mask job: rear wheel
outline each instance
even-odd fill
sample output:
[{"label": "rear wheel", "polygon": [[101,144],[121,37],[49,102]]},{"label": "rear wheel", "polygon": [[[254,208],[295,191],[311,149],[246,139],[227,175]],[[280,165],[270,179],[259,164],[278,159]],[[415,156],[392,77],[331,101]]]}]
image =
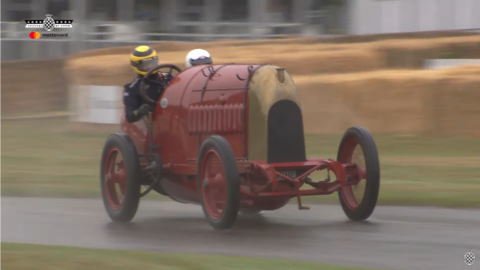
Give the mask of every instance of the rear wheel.
[{"label": "rear wheel", "polygon": [[346,131],[341,141],[338,152],[337,161],[343,164],[348,163],[354,163],[357,168],[348,168],[346,171],[348,181],[358,181],[357,185],[342,187],[338,192],[341,205],[347,217],[352,220],[359,221],[368,219],[375,209],[378,197],[380,184],[380,169],[377,148],[373,138],[367,130],[361,127],[352,127]]},{"label": "rear wheel", "polygon": [[128,135],[122,134],[112,134],[107,139],[102,153],[101,162],[100,183],[103,201],[106,210],[110,218],[116,222],[127,222],[132,220],[136,213],[138,208],[140,197],[140,184],[137,180],[140,171],[139,167],[138,156],[134,144]]},{"label": "rear wheel", "polygon": [[220,136],[210,136],[202,144],[199,155],[198,172],[197,178],[199,195],[203,210],[206,218],[212,227],[217,230],[226,230],[232,228],[236,220],[239,211],[240,201],[240,179],[237,168],[236,161],[233,151],[226,139]]}]

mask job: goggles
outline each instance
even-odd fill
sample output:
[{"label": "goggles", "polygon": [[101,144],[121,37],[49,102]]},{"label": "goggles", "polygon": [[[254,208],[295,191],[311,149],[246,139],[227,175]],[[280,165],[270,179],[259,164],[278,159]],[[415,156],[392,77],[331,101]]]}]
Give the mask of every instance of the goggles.
[{"label": "goggles", "polygon": [[190,59],[189,61],[192,66],[199,65],[208,64],[212,64],[212,58],[203,56],[196,59]]}]

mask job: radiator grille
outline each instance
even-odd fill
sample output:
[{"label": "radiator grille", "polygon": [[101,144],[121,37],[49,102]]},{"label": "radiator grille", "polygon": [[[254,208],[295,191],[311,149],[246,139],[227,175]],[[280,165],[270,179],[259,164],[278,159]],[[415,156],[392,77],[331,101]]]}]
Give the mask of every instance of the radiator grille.
[{"label": "radiator grille", "polygon": [[230,104],[228,105],[193,105],[189,107],[188,128],[191,135],[208,133],[223,134],[242,133],[243,129],[243,104]]}]

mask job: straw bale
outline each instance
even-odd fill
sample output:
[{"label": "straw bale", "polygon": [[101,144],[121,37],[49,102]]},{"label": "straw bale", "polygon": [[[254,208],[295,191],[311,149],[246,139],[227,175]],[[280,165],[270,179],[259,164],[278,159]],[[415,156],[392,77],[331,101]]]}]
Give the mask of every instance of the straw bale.
[{"label": "straw bale", "polygon": [[[387,34],[359,35],[344,35],[326,38],[324,37],[319,38],[315,37],[302,37],[292,36],[284,38],[272,39],[260,39],[234,40],[224,39],[207,42],[183,42],[163,41],[150,45],[158,51],[188,51],[194,48],[207,48],[231,46],[236,47],[241,47],[265,45],[268,46],[277,45],[322,45],[339,46],[343,45],[351,47],[352,45],[356,46],[360,43],[368,43],[390,39],[397,39],[395,40],[409,39],[422,40],[443,37],[461,37],[474,35],[474,33],[458,31],[430,31],[426,32],[401,33]],[[79,53],[72,57],[84,57],[111,54],[128,54],[132,51],[134,47],[141,44],[88,51]]]},{"label": "straw bale", "polygon": [[416,71],[406,70],[384,71],[322,76],[293,76],[300,94],[306,132],[320,134],[341,134],[350,126],[358,125],[363,126],[375,133],[432,134],[439,135],[472,136],[480,137],[480,125],[475,125],[480,117],[480,66],[466,66],[442,70],[426,70]]},{"label": "straw bale", "polygon": [[[247,47],[244,49],[234,50],[222,48],[214,48],[211,52],[214,57],[215,63],[219,63],[238,62],[243,63],[247,62],[258,63],[268,63],[284,67],[291,74],[306,74],[339,73],[376,70],[385,67],[381,55],[371,51],[337,48],[337,50],[332,50],[333,46],[305,46],[285,45],[276,47],[264,46]],[[184,55],[175,55],[176,60]],[[166,59],[174,55],[169,53]],[[221,61],[224,59],[228,61]]]},{"label": "straw bale", "polygon": [[360,72],[376,70],[385,68],[385,65],[382,56],[372,51],[358,50],[341,50],[337,51],[301,52],[290,54],[273,54],[261,59],[265,62],[280,66],[285,67],[288,72],[293,75],[298,74],[317,74],[340,73]]},{"label": "straw bale", "polygon": [[300,94],[304,120],[305,131],[309,133],[322,134],[341,134],[349,127],[357,125],[364,126],[374,133],[425,133],[428,129],[428,114],[425,110],[425,104],[431,96],[432,86],[435,82],[433,72],[391,71],[377,71],[354,74],[302,77],[294,78]]},{"label": "straw bale", "polygon": [[52,60],[32,61],[12,61],[2,62],[2,78],[1,85],[2,93],[1,110],[2,114],[23,114],[64,110],[66,107],[67,95],[65,90],[68,84],[62,75],[64,59],[50,59]]},{"label": "straw bale", "polygon": [[[480,90],[478,83],[480,72],[480,66],[462,66],[448,69],[432,70],[387,70],[327,75],[293,75],[296,84],[300,94],[304,114],[305,128],[307,133],[332,134],[342,133],[347,128],[354,125],[361,125],[376,133],[401,133],[476,134],[476,129],[467,126],[460,112],[468,112],[469,122],[480,115],[474,108],[480,108],[471,104],[480,102],[477,95]],[[124,55],[107,56],[73,59],[66,64],[65,73],[70,76],[71,84],[96,85],[123,85],[129,82],[134,74]],[[173,62],[180,56],[173,53],[165,53],[164,60],[184,67],[182,62]],[[276,64],[283,60],[289,72],[301,70],[304,66],[295,67],[292,63],[287,63],[288,57],[277,60]],[[469,102],[471,109],[457,110],[463,99]],[[219,62],[231,62],[237,60],[230,58],[219,58]],[[297,58],[301,59],[309,54],[297,53]],[[316,58],[311,63],[310,68],[321,61]],[[457,133],[448,129],[454,126]],[[302,65],[307,65],[309,61],[305,60]],[[459,102],[449,104],[450,100]],[[255,62],[251,58],[246,62]],[[459,96],[454,99],[451,95]],[[456,109],[456,113],[450,111]]]},{"label": "straw bale", "polygon": [[[64,71],[65,76],[66,76],[71,84],[80,85],[123,85],[131,81],[135,74],[128,61],[128,56],[122,55],[107,55],[105,56],[89,57],[74,59],[67,62]],[[175,58],[172,54],[167,57],[161,57],[163,63],[167,63],[174,64],[183,69],[185,66],[184,59]],[[232,62],[232,59],[226,59],[219,58],[218,63],[225,63]],[[242,59],[241,62],[254,63],[257,62],[252,59]]]},{"label": "straw bale", "polygon": [[480,58],[480,35],[474,36],[439,38],[432,39],[396,40],[388,40],[371,43],[363,48],[370,48],[380,53],[384,54],[386,64],[389,68],[400,69],[408,68],[411,69],[422,68],[424,59],[453,58]]},{"label": "straw bale", "polygon": [[[285,67],[290,74],[304,74],[339,73],[365,71],[381,69],[385,67],[381,56],[377,53],[359,50],[319,51],[304,51],[296,53],[289,53],[277,52],[272,49],[270,53],[252,50],[248,52],[236,50],[227,50],[218,48],[214,48],[211,52],[215,56],[213,61],[217,64],[230,63],[267,63]],[[133,76],[132,70],[129,64],[128,55],[121,55],[106,55],[77,58],[73,58],[68,61],[65,70],[66,76],[75,84],[95,83],[97,85],[108,85],[120,83]],[[185,58],[184,52],[178,51],[159,53],[159,60],[163,63],[169,63],[177,65],[181,68],[185,68],[184,60]]]},{"label": "straw bale", "polygon": [[[280,45],[283,44],[289,45],[290,44],[301,44],[307,39],[299,38],[294,39],[289,39],[285,41],[279,40],[245,40],[247,41],[239,40],[221,40],[209,42],[161,42],[148,45],[159,53],[164,52],[170,52],[183,51],[185,57],[187,52],[193,49],[201,48],[210,50],[217,47],[224,48],[238,47],[240,48],[247,47]],[[113,48],[100,49],[81,52],[72,56],[74,58],[119,54],[130,54],[135,47],[143,44],[135,44],[135,45],[115,47]]]},{"label": "straw bale", "polygon": [[[163,43],[148,44],[158,52],[183,51],[188,51],[198,47],[205,48],[209,48],[214,47],[219,45],[215,43],[193,43],[171,42],[161,42]],[[71,56],[70,58],[77,58],[97,56],[112,55],[121,55],[119,54],[129,55],[136,46],[143,45],[139,43],[134,45],[109,48],[100,49],[92,50],[81,52]]]},{"label": "straw bale", "polygon": [[[480,35],[473,36],[425,39],[407,39],[387,40],[372,42],[341,44],[315,43],[306,41],[310,39],[299,39],[288,42],[286,40],[262,42],[258,41],[230,41],[199,43],[180,43],[168,42],[151,45],[159,54],[160,61],[164,63],[182,63],[189,50],[196,48],[203,48],[210,51],[215,63],[223,63],[221,59],[227,59],[227,62],[247,62],[246,59],[256,63],[270,63],[283,66],[293,74],[334,73],[369,71],[381,68],[402,69],[411,69],[422,68],[424,59],[439,58],[480,58]],[[96,50],[78,54],[68,59],[72,60],[85,57],[114,55],[120,59],[127,59],[128,55],[135,46],[129,46]]]},{"label": "straw bale", "polygon": [[432,121],[435,125],[432,133],[444,135],[478,137],[480,137],[480,76],[475,76],[446,76],[440,79],[431,104],[432,116]]},{"label": "straw bale", "polygon": [[320,43],[333,43],[337,44],[348,43],[361,43],[395,39],[397,40],[414,39],[429,39],[447,37],[459,37],[476,35],[478,34],[474,32],[462,31],[458,31],[454,30],[452,31],[431,31],[413,32],[391,33],[372,34],[358,35],[341,35],[327,38],[323,37],[310,39],[309,42]]}]

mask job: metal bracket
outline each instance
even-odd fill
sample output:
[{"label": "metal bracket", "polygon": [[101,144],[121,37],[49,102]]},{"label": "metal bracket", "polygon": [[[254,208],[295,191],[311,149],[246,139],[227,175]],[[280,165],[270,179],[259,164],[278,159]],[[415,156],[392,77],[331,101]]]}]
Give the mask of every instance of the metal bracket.
[{"label": "metal bracket", "polygon": [[[148,154],[142,154],[138,156],[146,157],[150,157],[155,163],[152,163],[145,168],[148,170],[154,170],[150,172],[150,176],[154,179],[153,183],[149,185],[149,187],[142,193],[141,193],[140,197],[143,197],[149,193],[153,188],[156,185],[160,182],[162,175],[161,168],[162,170],[162,165],[161,160],[159,155],[155,153],[152,153]],[[158,173],[158,176],[156,176],[158,171],[160,170],[160,173]],[[161,194],[166,196],[168,196],[165,194]],[[156,166],[151,166],[154,164]]]},{"label": "metal bracket", "polygon": [[252,65],[251,65],[246,69],[248,70],[248,74],[247,78],[241,78],[238,74],[237,72],[236,76],[239,80],[244,81],[249,78],[251,77],[249,76],[253,73],[253,69],[254,69]]},{"label": "metal bracket", "polygon": [[208,66],[207,68],[210,73],[209,75],[205,74],[203,67],[202,70],[201,68],[202,74],[205,76],[203,77],[208,77],[210,76],[211,78],[212,74],[214,74],[216,72],[213,67],[214,66]]},{"label": "metal bracket", "polygon": [[300,186],[300,182],[298,178],[296,178],[295,181],[295,190],[297,194],[298,208],[300,210],[310,210],[310,207],[308,206],[303,206],[302,203],[300,193],[300,189],[299,191]]},{"label": "metal bracket", "polygon": [[153,175],[153,173],[151,174],[153,179],[154,179],[154,182],[142,193],[141,193],[140,197],[144,197],[146,195],[152,190],[154,186],[158,184],[160,181],[160,177],[158,177],[158,178]]}]

